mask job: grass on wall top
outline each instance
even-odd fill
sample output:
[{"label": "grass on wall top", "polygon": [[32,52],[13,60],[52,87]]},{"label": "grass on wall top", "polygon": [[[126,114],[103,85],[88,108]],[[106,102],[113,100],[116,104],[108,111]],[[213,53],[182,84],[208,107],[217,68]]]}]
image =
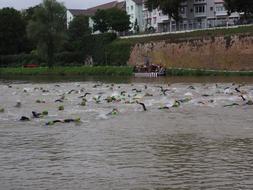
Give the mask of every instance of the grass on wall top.
[{"label": "grass on wall top", "polygon": [[118,40],[122,42],[127,42],[133,45],[137,43],[146,43],[158,41],[164,41],[173,42],[182,41],[186,39],[201,39],[211,37],[225,36],[229,36],[239,34],[243,36],[244,35],[253,35],[253,25],[249,25],[251,26],[243,26],[236,28],[219,28],[211,30],[198,30],[190,32],[180,33],[164,34],[166,35],[152,36],[133,38],[124,39],[120,39]]}]

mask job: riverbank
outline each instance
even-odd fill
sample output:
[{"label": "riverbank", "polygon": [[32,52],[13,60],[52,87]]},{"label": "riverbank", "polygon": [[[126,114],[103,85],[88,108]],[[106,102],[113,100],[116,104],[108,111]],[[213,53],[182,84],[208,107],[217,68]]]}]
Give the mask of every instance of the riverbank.
[{"label": "riverbank", "polygon": [[133,69],[132,67],[122,66],[97,66],[93,67],[87,66],[83,66],[77,67],[56,67],[50,68],[46,67],[30,68],[25,68],[21,67],[15,68],[0,68],[0,76],[13,75],[30,75],[34,76],[39,75],[98,75],[119,76],[131,76],[133,73]]},{"label": "riverbank", "polygon": [[[116,66],[98,66],[94,67],[84,66],[79,67],[77,66],[75,67],[54,67],[50,69],[46,67],[30,68],[25,68],[21,67],[17,68],[0,68],[0,77],[13,76],[32,76],[30,77],[37,76],[133,76],[133,67],[121,66],[122,67]],[[217,70],[194,69],[174,68],[169,68],[165,71],[167,76],[253,76],[253,71],[239,71]]]},{"label": "riverbank", "polygon": [[196,69],[192,69],[174,68],[170,68],[166,70],[166,75],[173,76],[253,76],[253,71],[237,71],[219,70],[212,70]]}]

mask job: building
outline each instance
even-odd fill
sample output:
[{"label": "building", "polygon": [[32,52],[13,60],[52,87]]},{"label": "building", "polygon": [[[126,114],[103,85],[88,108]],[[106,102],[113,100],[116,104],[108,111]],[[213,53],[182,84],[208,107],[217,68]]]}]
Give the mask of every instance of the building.
[{"label": "building", "polygon": [[240,14],[236,13],[232,13],[229,17],[225,9],[223,0],[185,0],[182,4],[180,12],[182,19],[179,24],[179,26],[176,26],[176,22],[171,18],[165,15],[161,11],[157,9],[150,12],[143,5],[144,25],[145,29],[147,30],[151,28],[158,32],[176,31],[177,29],[182,30],[189,30],[209,28],[216,27],[220,26],[233,25],[239,20]]},{"label": "building", "polygon": [[74,17],[80,15],[84,15],[89,17],[89,25],[92,29],[94,24],[91,17],[95,14],[97,10],[104,10],[112,8],[118,8],[127,12],[130,17],[131,27],[131,32],[146,31],[167,32],[171,31],[172,32],[178,30],[189,30],[209,28],[221,26],[235,25],[241,16],[237,13],[233,13],[229,16],[224,6],[224,0],[186,0],[181,4],[180,13],[182,18],[177,27],[175,20],[163,14],[161,10],[157,9],[150,12],[145,6],[145,0],[125,0],[120,2],[118,1],[114,1],[94,7],[87,9],[71,9],[67,10],[67,24],[72,21]]},{"label": "building", "polygon": [[67,12],[67,26],[69,26],[69,23],[73,20],[75,16],[84,15],[89,17],[89,25],[91,29],[93,29],[94,21],[93,23],[92,16],[94,16],[97,10],[105,10],[113,8],[117,8],[121,10],[126,10],[126,6],[125,1],[120,2],[116,1],[112,1],[112,2],[107,3],[94,7],[87,9],[68,9]]},{"label": "building", "polygon": [[126,4],[126,11],[129,16],[130,16],[131,28],[130,30],[134,32],[143,31],[144,31],[144,24],[143,13],[143,9],[144,5],[143,0],[125,0]]}]

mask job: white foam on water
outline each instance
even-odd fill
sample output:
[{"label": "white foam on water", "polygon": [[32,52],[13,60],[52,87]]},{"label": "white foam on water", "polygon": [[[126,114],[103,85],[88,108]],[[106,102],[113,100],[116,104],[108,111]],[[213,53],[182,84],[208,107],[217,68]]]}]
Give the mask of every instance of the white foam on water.
[{"label": "white foam on water", "polygon": [[192,97],[194,95],[190,92],[188,92],[183,95],[186,96]]}]

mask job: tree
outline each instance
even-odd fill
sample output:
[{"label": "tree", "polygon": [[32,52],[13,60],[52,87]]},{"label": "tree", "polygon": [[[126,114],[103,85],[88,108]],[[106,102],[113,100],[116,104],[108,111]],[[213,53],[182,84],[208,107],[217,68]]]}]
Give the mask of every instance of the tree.
[{"label": "tree", "polygon": [[180,13],[181,3],[185,1],[183,0],[147,0],[145,4],[149,11],[151,11],[158,8],[158,9],[162,10],[163,14],[167,15],[171,18],[173,18],[176,22],[178,28],[178,23],[181,19]]},{"label": "tree", "polygon": [[94,22],[94,31],[99,31],[103,33],[108,32],[106,31],[111,30],[119,32],[123,32],[129,30],[130,23],[129,16],[126,12],[116,8],[110,8],[112,9],[102,10],[98,10],[92,18],[92,19]]},{"label": "tree", "polygon": [[103,33],[107,32],[109,29],[107,14],[105,10],[97,10],[95,14],[92,18],[92,19],[94,23],[93,31],[96,32],[94,31],[99,31]]},{"label": "tree", "polygon": [[136,18],[134,25],[134,31],[137,33],[141,32],[140,31],[140,29]]},{"label": "tree", "polygon": [[22,52],[24,48],[23,44],[25,37],[26,31],[25,27],[26,27],[25,23],[21,16],[20,12],[12,8],[4,8],[0,10],[0,54],[16,54]]},{"label": "tree", "polygon": [[54,62],[54,56],[55,54],[63,43],[65,39],[66,35],[66,9],[62,3],[59,3],[55,0],[43,0],[43,3],[39,5],[39,7],[35,10],[34,14],[34,18],[29,22],[27,29],[29,37],[37,42],[37,47],[38,51],[42,53],[43,57],[45,57],[49,67],[52,67]]},{"label": "tree", "polygon": [[[39,6],[40,5],[35,5],[37,6],[27,8],[27,9],[21,11],[21,14],[24,21],[25,21],[26,27],[26,29],[28,25],[31,20],[33,20],[35,11]],[[28,38],[27,33],[26,31],[24,46],[25,50],[25,52],[29,53],[34,50],[36,49],[36,43],[30,39]]]},{"label": "tree", "polygon": [[37,5],[33,7],[30,7],[26,9],[21,12],[23,19],[28,23],[34,18],[34,14],[37,8],[38,10],[39,6],[40,5]]},{"label": "tree", "polygon": [[78,40],[82,39],[82,37],[86,36],[91,34],[91,29],[89,27],[89,18],[81,15],[76,17],[70,22],[68,32],[70,40]]},{"label": "tree", "polygon": [[229,15],[230,14],[233,12],[243,12],[245,17],[245,19],[251,14],[253,14],[253,1],[251,0],[225,0],[224,3],[225,1],[225,6],[228,11]]},{"label": "tree", "polygon": [[130,21],[130,17],[126,12],[116,8],[112,8],[107,10],[106,11],[108,23],[108,25],[110,29],[118,32],[122,32],[126,31],[130,29],[130,27],[129,27],[131,23]]}]

